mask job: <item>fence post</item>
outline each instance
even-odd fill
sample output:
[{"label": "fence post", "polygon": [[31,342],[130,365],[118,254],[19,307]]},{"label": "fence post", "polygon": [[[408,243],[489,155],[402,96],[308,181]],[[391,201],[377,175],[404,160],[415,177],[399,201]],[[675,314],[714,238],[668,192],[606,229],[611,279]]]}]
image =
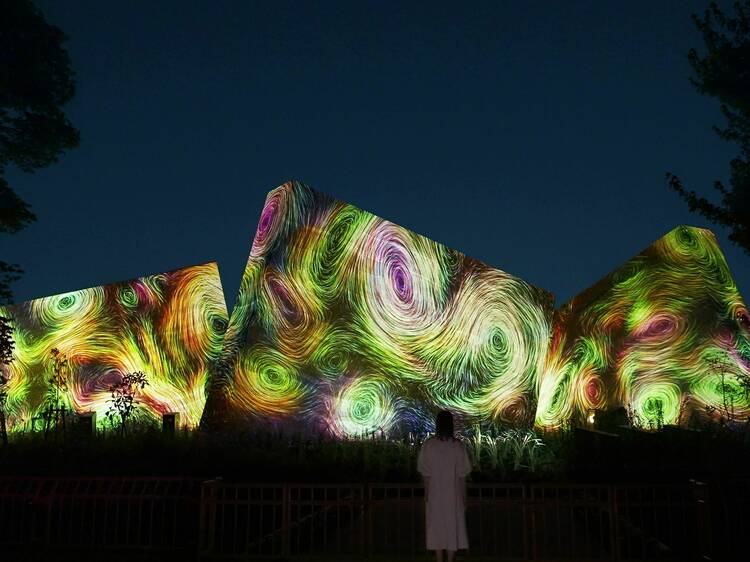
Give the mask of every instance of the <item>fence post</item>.
[{"label": "fence post", "polygon": [[45,513],[44,517],[45,525],[41,541],[42,541],[43,548],[47,548],[51,545],[52,529],[52,518],[53,512],[52,504],[54,500],[57,489],[57,481],[52,481],[51,488],[47,494],[43,495],[41,492],[43,490],[44,480],[42,480],[42,484],[40,486],[40,494],[36,497]]},{"label": "fence post", "polygon": [[281,547],[283,557],[288,557],[290,552],[290,535],[291,501],[290,486],[287,484],[282,484],[282,519],[281,523],[282,527],[281,532],[281,538],[282,542]]},{"label": "fence post", "polygon": [[220,484],[220,477],[214,480],[204,481],[201,486],[200,520],[199,521],[199,553],[208,554],[213,551],[215,543],[217,496],[217,489]]},{"label": "fence post", "polygon": [[610,515],[609,519],[612,560],[616,562],[620,560],[619,520],[619,513],[617,495],[617,487],[612,485],[608,486],[610,506]]},{"label": "fence post", "polygon": [[529,560],[529,531],[528,502],[529,500],[527,490],[528,486],[523,483],[521,491],[521,508],[522,528],[523,556],[524,560]]},{"label": "fence post", "polygon": [[529,496],[525,506],[527,506],[525,515],[528,519],[525,523],[524,527],[528,529],[527,534],[527,543],[530,547],[528,554],[530,560],[537,560],[538,558],[536,523],[536,505],[537,497],[536,490],[537,486],[531,483],[528,487]]},{"label": "fence post", "polygon": [[366,527],[363,539],[365,543],[365,548],[366,558],[369,560],[372,556],[372,493],[370,483],[366,482],[363,486],[365,495],[364,500],[364,507],[365,527]]},{"label": "fence post", "polygon": [[28,517],[28,534],[30,541],[34,548],[44,549],[45,545],[49,538],[49,528],[51,515],[48,509],[44,509],[46,504],[42,497],[43,488],[46,480],[42,478],[36,481],[33,496],[28,499],[27,506],[29,510]]},{"label": "fence post", "polygon": [[360,494],[360,500],[358,505],[359,513],[359,533],[361,548],[360,553],[365,559],[369,559],[370,555],[369,546],[369,526],[367,521],[368,517],[368,488],[366,483],[359,484]]},{"label": "fence post", "polygon": [[705,559],[711,559],[711,544],[712,540],[711,531],[710,494],[709,487],[703,482],[691,480],[691,486],[696,504],[696,521],[699,538],[700,555]]}]

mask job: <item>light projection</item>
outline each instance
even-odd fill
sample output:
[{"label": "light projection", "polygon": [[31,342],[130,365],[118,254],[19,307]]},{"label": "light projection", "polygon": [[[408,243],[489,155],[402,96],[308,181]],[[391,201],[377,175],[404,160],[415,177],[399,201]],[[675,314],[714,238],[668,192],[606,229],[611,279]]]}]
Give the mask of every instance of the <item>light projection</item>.
[{"label": "light projection", "polygon": [[146,421],[174,411],[188,428],[215,420],[346,437],[431,431],[435,412],[447,407],[465,428],[476,424],[531,425],[553,428],[590,419],[593,413],[622,409],[646,427],[688,423],[694,416],[743,420],[750,416],[750,318],[712,232],[690,227],[676,228],[614,272],[553,313],[551,294],[390,222],[292,181],[268,193],[232,315],[229,319],[215,262],[0,308],[0,316],[9,316],[16,346],[11,364],[0,366],[7,382],[6,418],[10,431],[34,428],[53,397],[71,411],[97,414],[98,423],[105,424],[112,386],[124,373],[145,372],[149,383],[141,392],[136,417]]},{"label": "light projection", "polygon": [[123,374],[141,370],[147,375],[149,384],[140,392],[140,405],[133,415],[141,420],[159,418],[163,413],[178,412],[182,424],[193,428],[200,420],[206,397],[206,388],[213,363],[221,352],[228,316],[216,263],[209,263],[160,274],[143,277],[130,281],[76,291],[0,308],[0,316],[10,317],[16,345],[12,364],[1,367],[9,379],[6,413],[10,430],[31,429],[38,424],[50,396],[50,381],[54,374],[54,363],[64,356],[67,382],[59,395],[60,404],[79,413],[94,412],[100,424],[105,423],[110,397],[110,388]]},{"label": "light projection", "polygon": [[620,268],[562,307],[555,314],[552,343],[540,383],[536,421],[538,425],[556,427],[570,420],[581,420],[591,410],[611,411],[623,407],[644,426],[663,424],[686,424],[692,415],[744,419],[750,414],[750,403],[742,381],[748,381],[750,360],[749,319],[747,310],[732,279],[725,259],[711,231],[682,226],[672,231]]},{"label": "light projection", "polygon": [[537,376],[543,368],[549,342],[552,304],[551,295],[520,280],[376,216],[315,191],[298,182],[289,182],[268,193],[227,332],[222,361],[222,382],[215,388],[218,398],[210,401],[212,410],[228,409],[228,418],[345,436],[424,431],[431,426],[435,410],[448,407],[467,423],[490,421],[521,425],[533,421]]}]

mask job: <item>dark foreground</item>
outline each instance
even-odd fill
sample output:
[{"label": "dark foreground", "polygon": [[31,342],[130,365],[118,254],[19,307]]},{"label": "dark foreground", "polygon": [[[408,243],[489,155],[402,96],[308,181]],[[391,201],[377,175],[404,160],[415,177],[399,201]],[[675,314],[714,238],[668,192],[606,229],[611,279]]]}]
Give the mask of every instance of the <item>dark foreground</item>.
[{"label": "dark foreground", "polygon": [[[149,429],[124,436],[65,433],[16,435],[7,447],[0,447],[0,560],[182,560],[429,560],[424,550],[423,492],[415,466],[419,441],[310,439],[292,435],[187,432],[169,436]],[[525,430],[506,440],[476,433],[465,438],[474,463],[466,512],[471,550],[459,559],[564,561],[611,560],[745,560],[750,529],[750,428],[707,427],[699,432],[667,428],[652,432],[622,428],[616,433],[580,429],[535,435]]]},{"label": "dark foreground", "polygon": [[[310,560],[397,560],[424,559],[423,488],[416,484],[247,484],[187,478],[95,478],[3,477],[0,481],[0,550],[3,560],[84,560],[95,556],[109,560]],[[705,482],[686,481],[670,484],[471,483],[466,516],[472,549],[458,559],[502,560],[741,560],[750,526],[750,481]]]}]

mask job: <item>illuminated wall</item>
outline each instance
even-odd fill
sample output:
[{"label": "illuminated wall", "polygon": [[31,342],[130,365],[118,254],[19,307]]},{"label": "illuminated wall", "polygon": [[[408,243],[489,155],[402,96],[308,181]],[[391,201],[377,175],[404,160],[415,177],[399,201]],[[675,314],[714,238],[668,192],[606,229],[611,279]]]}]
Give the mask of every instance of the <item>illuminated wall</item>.
[{"label": "illuminated wall", "polygon": [[213,381],[204,418],[348,436],[378,433],[393,434],[430,429],[436,409],[452,409],[465,424],[494,422],[555,427],[584,419],[590,410],[610,411],[624,406],[644,424],[685,424],[694,415],[742,419],[750,415],[750,403],[741,378],[750,379],[750,318],[712,233],[687,226],[677,228],[553,314],[551,294],[383,219],[291,181],[268,193],[233,312],[228,322],[217,266],[212,263],[110,285],[40,299],[0,309],[0,315],[11,315],[17,347],[13,364],[2,369],[10,376],[8,414],[10,429],[28,428],[44,407],[52,363],[50,351],[56,347],[70,359],[71,380],[63,401],[78,412],[95,411],[103,424],[111,385],[121,373],[142,370],[150,377],[138,416],[154,419],[166,412],[180,412],[184,424],[195,427],[204,411],[208,381]]},{"label": "illuminated wall", "polygon": [[535,409],[534,396],[537,376],[543,366],[549,340],[552,296],[511,276],[364,211],[313,191],[301,183],[290,182],[268,193],[227,333],[223,362],[225,386],[218,391],[231,416],[254,422],[326,432],[339,436],[428,429],[437,408],[450,408],[467,422],[494,420],[511,423],[532,422]]},{"label": "illuminated wall", "polygon": [[210,263],[134,280],[47,297],[12,306],[0,307],[0,316],[11,316],[16,345],[14,362],[2,369],[10,375],[8,407],[10,429],[30,428],[34,417],[41,416],[52,370],[51,349],[56,348],[67,356],[70,368],[68,390],[63,397],[63,402],[78,412],[95,411],[100,424],[105,422],[110,386],[119,379],[118,373],[144,371],[150,383],[142,392],[141,405],[136,412],[137,417],[158,419],[162,413],[180,412],[183,425],[195,426],[199,421],[203,410],[211,362],[219,355],[228,318],[216,263]]},{"label": "illuminated wall", "polygon": [[726,261],[710,231],[685,226],[676,228],[623,266],[556,311],[550,352],[540,384],[536,422],[544,426],[558,426],[570,419],[581,419],[589,409],[611,410],[621,407],[631,410],[643,425],[655,425],[660,416],[664,424],[687,423],[691,415],[707,415],[706,406],[718,408],[713,416],[744,418],[750,413],[750,405],[737,375],[749,374],[750,349],[748,312],[731,277]]}]

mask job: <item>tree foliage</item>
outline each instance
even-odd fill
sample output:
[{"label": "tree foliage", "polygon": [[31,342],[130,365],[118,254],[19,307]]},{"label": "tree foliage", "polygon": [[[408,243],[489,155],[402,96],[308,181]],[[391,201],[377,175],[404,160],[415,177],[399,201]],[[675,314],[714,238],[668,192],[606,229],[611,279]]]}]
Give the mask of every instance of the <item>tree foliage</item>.
[{"label": "tree foliage", "polygon": [[[13,233],[22,229],[36,219],[29,206],[7,183],[6,173],[11,165],[28,174],[56,162],[61,154],[79,145],[79,133],[64,114],[62,108],[75,94],[75,78],[69,55],[64,46],[67,38],[59,28],[46,22],[43,15],[31,0],[4,0],[0,6],[0,233]],[[16,266],[0,261],[0,301],[10,301],[9,283],[16,279],[21,270]]]},{"label": "tree foliage", "polygon": [[68,360],[65,354],[60,351],[56,348],[51,349],[52,374],[48,380],[49,384],[49,391],[50,397],[56,408],[61,398],[68,391],[69,371],[69,367]]},{"label": "tree foliage", "polygon": [[691,190],[687,189],[676,175],[667,173],[667,182],[686,202],[691,212],[697,212],[715,224],[731,229],[728,237],[750,255],[750,0],[743,0],[733,4],[733,13],[725,14],[713,1],[702,16],[693,14],[693,21],[702,35],[706,53],[701,56],[695,48],[688,52],[688,60],[694,72],[691,82],[700,93],[716,98],[721,103],[721,111],[726,119],[725,128],[714,126],[714,130],[723,140],[738,144],[739,154],[730,161],[729,184],[718,180],[712,185],[719,194],[720,203],[715,203]]},{"label": "tree foliage", "polygon": [[7,384],[9,381],[9,377],[3,369],[2,371],[2,366],[11,364],[13,357],[13,351],[15,347],[15,343],[12,336],[13,330],[9,318],[0,316],[0,437],[5,447],[8,443],[5,411],[8,395]]},{"label": "tree foliage", "polygon": [[0,261],[0,304],[10,303],[12,298],[12,292],[10,288],[11,283],[19,279],[22,272],[21,268],[19,266]]},{"label": "tree foliage", "polygon": [[10,322],[11,322],[10,318],[0,316],[0,365],[6,365],[10,364],[13,358],[13,352],[15,345],[12,335],[13,330]]},{"label": "tree foliage", "polygon": [[130,373],[122,374],[120,381],[110,387],[110,406],[106,414],[113,426],[118,417],[120,423],[119,428],[122,436],[124,433],[126,424],[133,413],[138,404],[138,394],[142,390],[149,384],[145,373],[138,371]]}]

